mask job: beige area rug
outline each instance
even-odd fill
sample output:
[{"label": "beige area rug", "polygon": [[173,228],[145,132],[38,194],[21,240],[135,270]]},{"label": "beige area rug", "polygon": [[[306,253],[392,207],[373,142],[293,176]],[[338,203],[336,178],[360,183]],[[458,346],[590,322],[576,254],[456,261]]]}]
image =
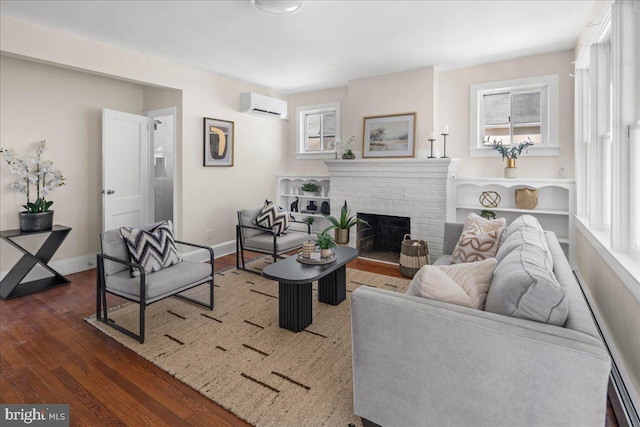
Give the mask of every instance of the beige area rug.
[{"label": "beige area rug", "polygon": [[[86,321],[210,399],[252,424],[260,426],[346,426],[350,423],[360,425],[360,419],[353,414],[350,293],[362,284],[404,293],[410,281],[347,268],[347,299],[336,307],[317,301],[317,283],[313,284],[313,323],[304,331],[296,333],[278,327],[278,283],[250,273],[233,269],[215,275],[215,309],[211,311],[175,298],[168,298],[147,307],[145,344],[141,344],[89,316]],[[129,303],[114,308],[108,316],[118,323],[137,331],[138,305]],[[268,258],[255,261],[250,266],[260,269],[269,263]],[[207,296],[207,291],[202,286],[191,291],[191,295]]]}]

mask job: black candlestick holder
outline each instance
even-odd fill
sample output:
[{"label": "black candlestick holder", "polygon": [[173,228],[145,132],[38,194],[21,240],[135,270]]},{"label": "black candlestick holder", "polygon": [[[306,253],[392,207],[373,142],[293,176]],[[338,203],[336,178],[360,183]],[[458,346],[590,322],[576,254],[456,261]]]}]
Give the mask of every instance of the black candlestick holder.
[{"label": "black candlestick holder", "polygon": [[444,140],[443,151],[444,155],[440,158],[448,158],[448,156],[446,154],[446,139],[449,134],[447,133],[443,133],[442,135]]},{"label": "black candlestick holder", "polygon": [[428,139],[431,145],[430,150],[431,148],[431,155],[427,158],[437,158],[434,155],[434,149],[433,145],[435,141],[435,139]]}]

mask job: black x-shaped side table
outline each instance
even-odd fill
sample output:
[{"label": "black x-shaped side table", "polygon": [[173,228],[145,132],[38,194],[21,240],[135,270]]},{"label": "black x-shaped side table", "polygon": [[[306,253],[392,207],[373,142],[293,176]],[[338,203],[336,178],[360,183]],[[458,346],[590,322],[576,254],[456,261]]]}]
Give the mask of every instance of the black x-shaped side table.
[{"label": "black x-shaped side table", "polygon": [[[23,232],[18,229],[0,231],[0,238],[14,247],[24,254],[20,259],[0,282],[0,298],[4,300],[10,299],[68,284],[71,282],[49,266],[48,263],[72,229],[68,227],[54,224],[53,229],[39,232]],[[35,255],[31,253],[11,239],[18,237],[39,234],[41,233],[51,233],[39,249]],[[37,263],[53,274],[53,276],[28,282],[20,283],[35,266]]]}]

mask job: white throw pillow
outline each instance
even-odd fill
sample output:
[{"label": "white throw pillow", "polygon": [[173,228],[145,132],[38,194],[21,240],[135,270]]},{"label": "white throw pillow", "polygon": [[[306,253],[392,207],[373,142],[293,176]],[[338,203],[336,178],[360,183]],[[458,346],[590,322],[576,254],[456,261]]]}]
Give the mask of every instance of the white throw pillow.
[{"label": "white throw pillow", "polygon": [[464,228],[465,230],[471,227],[477,227],[482,233],[486,232],[495,231],[501,228],[506,227],[506,218],[487,219],[480,216],[472,212],[466,216]]},{"label": "white throw pillow", "polygon": [[473,225],[463,231],[450,258],[450,263],[455,264],[479,261],[495,257],[498,250],[504,228],[503,226],[495,230],[483,232],[477,225]]},{"label": "white throw pillow", "polygon": [[497,261],[493,257],[482,261],[444,266],[426,265],[419,270],[414,277],[411,286],[417,295],[435,300],[482,310],[490,284],[492,280]]}]

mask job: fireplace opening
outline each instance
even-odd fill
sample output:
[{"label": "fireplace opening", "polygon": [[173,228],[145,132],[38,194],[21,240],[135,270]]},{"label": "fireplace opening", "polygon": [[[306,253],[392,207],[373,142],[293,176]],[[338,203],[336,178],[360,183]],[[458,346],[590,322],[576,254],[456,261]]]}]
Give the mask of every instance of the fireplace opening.
[{"label": "fireplace opening", "polygon": [[363,213],[358,213],[357,217],[368,222],[368,224],[357,224],[357,248],[361,256],[374,259],[395,263],[399,263],[400,256],[401,244],[405,234],[410,234],[410,217],[389,216]]}]

